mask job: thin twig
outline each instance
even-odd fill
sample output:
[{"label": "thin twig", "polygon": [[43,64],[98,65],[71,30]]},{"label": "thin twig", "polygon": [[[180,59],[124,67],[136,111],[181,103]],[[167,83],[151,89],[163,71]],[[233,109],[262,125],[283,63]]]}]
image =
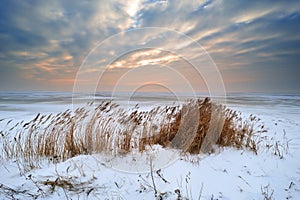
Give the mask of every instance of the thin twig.
[{"label": "thin twig", "polygon": [[150,171],[152,182],[155,195],[156,198],[157,195],[157,191],[154,179],[153,173],[152,158],[150,155]]}]

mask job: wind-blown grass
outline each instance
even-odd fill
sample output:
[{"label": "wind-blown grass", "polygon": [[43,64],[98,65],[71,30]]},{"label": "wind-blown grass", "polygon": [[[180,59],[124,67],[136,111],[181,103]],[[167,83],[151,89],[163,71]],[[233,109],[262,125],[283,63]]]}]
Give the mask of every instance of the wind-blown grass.
[{"label": "wind-blown grass", "polygon": [[128,153],[134,149],[143,151],[147,145],[151,145],[158,144],[164,147],[175,148],[194,154],[202,152],[206,153],[212,150],[215,143],[220,146],[232,146],[238,148],[246,148],[257,153],[258,146],[257,135],[265,131],[263,126],[256,117],[252,116],[248,119],[242,119],[241,114],[229,109],[222,105],[218,105],[212,102],[209,98],[202,99],[191,100],[182,105],[168,106],[158,106],[149,111],[141,111],[136,107],[129,111],[124,109],[111,101],[103,101],[97,106],[90,105],[76,109],[74,112],[67,110],[56,115],[43,115],[39,114],[30,122],[21,122],[1,132],[1,136],[2,159],[15,159],[22,160],[28,168],[36,167],[38,161],[47,158],[55,163],[82,154],[107,153],[116,156]]}]

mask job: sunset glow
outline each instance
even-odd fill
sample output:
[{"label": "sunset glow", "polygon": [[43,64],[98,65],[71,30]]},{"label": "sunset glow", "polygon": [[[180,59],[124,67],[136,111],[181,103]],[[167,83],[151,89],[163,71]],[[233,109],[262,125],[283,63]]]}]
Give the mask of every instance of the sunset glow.
[{"label": "sunset glow", "polygon": [[[35,1],[5,1],[0,4],[0,40],[1,44],[0,53],[0,90],[51,90],[71,91],[78,72],[88,55],[102,42],[117,34],[147,27],[155,27],[175,31],[190,38],[202,46],[202,50],[194,48],[188,52],[189,56],[195,58],[206,51],[218,68],[228,92],[243,92],[298,93],[300,84],[298,76],[300,72],[298,59],[300,54],[300,38],[298,29],[300,20],[300,5],[298,1],[282,2],[264,1],[256,2],[238,1],[228,2],[219,0],[197,1],[145,1],[141,0],[133,3],[126,1],[75,1],[71,3],[64,1],[41,2]],[[140,76],[147,76],[147,81],[159,81],[151,71],[166,66],[186,72],[188,80],[196,84],[188,63],[176,53],[166,51],[171,45],[160,39],[164,33],[153,31],[143,35],[137,34],[132,34],[129,40],[121,39],[111,41],[109,51],[98,52],[99,56],[85,72],[93,73],[99,71],[99,68],[105,68],[109,71],[102,77],[98,87],[109,91],[126,70],[143,68]],[[172,48],[183,51],[191,43],[174,40]],[[129,44],[132,48],[135,44],[137,49],[124,55],[117,55],[118,50],[126,49]],[[142,45],[146,45],[156,40],[158,49],[140,49]],[[206,91],[205,84],[199,79],[197,84],[203,85],[196,90]],[[114,56],[114,60],[108,61],[106,55]],[[98,81],[94,80],[77,80],[83,82]],[[152,78],[145,73],[150,69],[147,74],[152,74]],[[111,62],[107,65],[102,65],[106,62]]]}]

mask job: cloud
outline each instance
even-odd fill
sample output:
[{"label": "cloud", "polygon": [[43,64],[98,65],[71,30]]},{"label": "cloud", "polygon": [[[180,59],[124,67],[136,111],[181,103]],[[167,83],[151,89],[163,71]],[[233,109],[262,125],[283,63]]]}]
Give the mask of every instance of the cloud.
[{"label": "cloud", "polygon": [[[264,88],[272,90],[287,83],[286,89],[292,88],[291,84],[300,85],[299,79],[293,78],[298,68],[298,58],[300,54],[300,37],[298,31],[300,16],[299,2],[295,0],[288,3],[281,1],[234,1],[214,0],[172,1],[162,0],[116,1],[64,1],[57,0],[49,1],[26,1],[4,0],[0,8],[0,45],[1,89],[17,88],[24,89],[29,89],[43,81],[49,84],[43,84],[45,90],[55,89],[55,83],[67,84],[65,88],[70,90],[78,69],[86,57],[100,42],[120,32],[133,30],[145,27],[163,27],[161,31],[154,30],[130,35],[119,40],[111,40],[106,49],[99,51],[86,72],[94,73],[106,63],[109,56],[115,57],[110,64],[110,69],[116,73],[112,79],[119,77],[126,70],[145,66],[152,67],[160,65],[172,66],[186,74],[188,70],[188,63],[183,62],[179,55],[163,51],[167,49],[175,49],[199,62],[203,62],[203,56],[199,55],[203,53],[189,41],[179,38],[168,37],[168,30],[174,30],[184,34],[200,44],[207,51],[217,64],[229,89],[254,90],[257,85],[251,82],[259,82],[267,84]],[[153,45],[162,49],[147,49],[131,52],[126,55],[118,54],[134,47],[138,49],[146,45]],[[271,74],[278,74],[278,80],[274,82]],[[250,75],[242,79],[238,75],[247,73]],[[6,78],[7,76],[18,77],[18,81]],[[279,76],[283,69],[286,70],[283,76]],[[182,52],[188,48],[190,52]],[[294,92],[300,90],[293,87]],[[237,85],[240,82],[244,84]]]},{"label": "cloud", "polygon": [[147,50],[142,50],[134,52],[114,62],[108,66],[108,70],[111,70],[117,68],[126,68],[130,69],[131,68],[135,68],[145,66],[160,65],[162,66],[167,65],[177,60],[179,60],[178,56],[173,54],[156,49],[145,49]]}]

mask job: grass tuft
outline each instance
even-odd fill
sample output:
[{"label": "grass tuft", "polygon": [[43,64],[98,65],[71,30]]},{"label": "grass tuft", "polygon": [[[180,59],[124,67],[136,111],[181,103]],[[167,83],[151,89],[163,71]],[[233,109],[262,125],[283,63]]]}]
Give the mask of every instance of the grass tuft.
[{"label": "grass tuft", "polygon": [[3,150],[1,156],[2,159],[14,159],[18,160],[25,165],[24,169],[30,169],[38,166],[40,161],[46,158],[50,161],[57,162],[82,154],[105,153],[117,156],[126,154],[134,149],[144,151],[148,145],[153,145],[158,144],[164,147],[180,149],[191,154],[198,154],[202,152],[206,153],[212,151],[215,144],[222,146],[231,146],[239,149],[244,147],[258,154],[259,134],[266,131],[258,118],[252,115],[247,119],[243,119],[240,113],[229,109],[224,106],[213,103],[209,98],[189,100],[182,105],[166,106],[158,106],[149,111],[139,111],[137,107],[130,111],[124,109],[111,101],[102,101],[98,106],[94,107],[91,105],[79,108],[74,111],[67,110],[56,115],[44,115],[38,114],[34,119],[27,123],[21,122],[13,126],[8,126],[12,121],[7,122],[7,129],[1,131],[1,140],[0,144]]}]

